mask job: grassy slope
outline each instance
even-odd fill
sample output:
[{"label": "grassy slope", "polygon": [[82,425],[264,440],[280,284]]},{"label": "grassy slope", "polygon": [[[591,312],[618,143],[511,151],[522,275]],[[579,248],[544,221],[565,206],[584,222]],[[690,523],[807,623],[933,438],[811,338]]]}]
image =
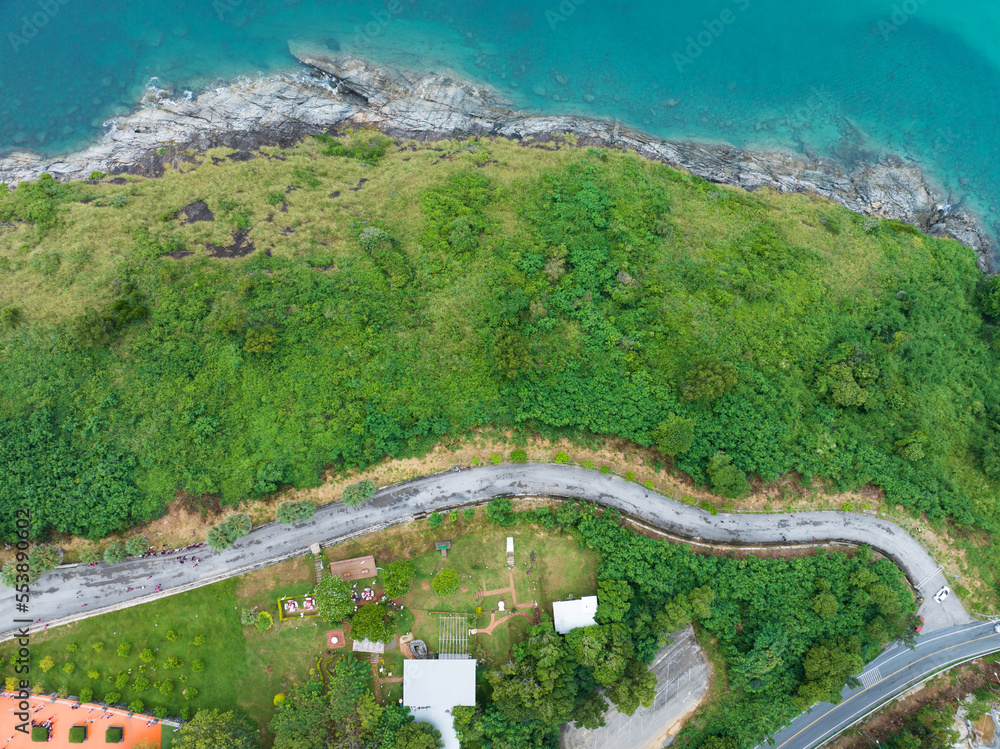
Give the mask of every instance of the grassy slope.
[{"label": "grassy slope", "polygon": [[[725,448],[745,471],[788,470],[790,461],[767,465],[768,438],[795,445],[810,472],[848,483],[887,477],[857,468],[845,446],[874,433],[896,472],[893,441],[925,433],[929,483],[907,490],[904,505],[978,521],[995,515],[996,486],[981,473],[979,448],[992,416],[994,354],[977,338],[980,319],[971,307],[976,279],[973,254],[957,244],[907,233],[808,196],[746,195],[617,153],[599,159],[571,146],[549,151],[501,141],[439,143],[399,148],[376,168],[326,156],[309,140],[303,146],[232,164],[220,150],[160,179],[76,186],[78,202],[63,202],[61,223],[43,233],[24,225],[0,234],[0,306],[22,309],[25,321],[6,337],[0,386],[6,414],[52,405],[59,421],[94,422],[88,439],[137,456],[135,518],[156,514],[177,490],[220,492],[227,503],[269,485],[260,472],[276,462],[288,462],[284,480],[301,485],[315,484],[317,467],[423,450],[438,428],[452,430],[493,417],[510,419],[510,402],[520,400],[515,419],[621,434],[643,443],[671,405],[692,361],[706,353],[741,366],[742,399],[727,403],[739,412],[691,408],[705,434],[680,466],[703,479],[706,457]],[[552,204],[534,202],[546,175],[564,176],[583,156],[597,167],[617,204],[610,214],[615,227],[640,227],[611,250],[616,262],[642,282],[641,304],[619,287],[595,319],[556,311],[569,267],[529,271],[532,254],[549,264],[560,254],[543,235]],[[482,213],[487,229],[471,251],[434,248],[421,200],[461,170],[485,176],[496,192]],[[833,409],[816,380],[839,341],[860,341],[878,357],[883,374],[878,398],[898,404],[882,410]],[[127,281],[137,285],[151,308],[151,320],[125,329],[111,348],[81,349],[67,330],[86,307],[107,308]],[[495,331],[512,325],[527,337],[537,372],[511,387],[496,371]],[[413,274],[408,283],[379,272],[358,242],[365,225],[385,227]],[[235,227],[247,224],[259,252],[242,259],[207,258],[204,243],[226,244]],[[273,327],[279,338],[272,353],[250,355],[243,349],[249,329]],[[197,198],[216,212],[216,222],[181,225],[172,214]],[[371,421],[370,407],[424,429],[401,437]],[[523,289],[534,305],[514,319],[501,310],[510,290]],[[643,205],[645,191],[659,191],[670,205],[662,214]],[[975,550],[976,562],[989,567],[999,555],[994,546]],[[959,499],[936,500],[943,481],[957,487]],[[181,261],[159,256],[177,246],[196,252]],[[594,343],[605,335],[623,336],[620,345]],[[775,418],[761,425],[745,415],[750,411]],[[792,428],[789,435],[775,431],[774,419]],[[638,413],[653,398],[659,405],[649,413]],[[604,357],[610,368],[585,367]]]}]

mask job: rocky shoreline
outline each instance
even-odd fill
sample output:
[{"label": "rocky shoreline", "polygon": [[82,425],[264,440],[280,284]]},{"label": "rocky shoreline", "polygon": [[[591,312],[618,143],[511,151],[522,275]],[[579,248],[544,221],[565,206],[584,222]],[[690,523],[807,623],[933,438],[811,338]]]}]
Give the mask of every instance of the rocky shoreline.
[{"label": "rocky shoreline", "polygon": [[766,186],[781,192],[809,192],[837,201],[854,212],[905,221],[932,235],[950,236],[975,251],[979,268],[990,273],[997,246],[977,215],[963,208],[950,206],[918,166],[893,156],[849,169],[829,159],[812,158],[789,152],[746,150],[727,145],[663,141],[611,122],[575,116],[528,116],[516,111],[494,89],[442,74],[408,74],[355,57],[336,55],[308,43],[289,42],[290,52],[307,67],[308,73],[241,82],[183,101],[172,101],[167,92],[156,91],[148,105],[116,123],[102,141],[81,152],[56,159],[44,159],[34,154],[16,153],[0,159],[0,182],[17,183],[47,172],[60,179],[85,178],[93,171],[161,175],[166,166],[190,159],[190,152],[220,146],[235,148],[250,158],[255,150],[266,145],[290,145],[303,136],[331,128],[363,125],[374,126],[395,137],[426,140],[469,135],[489,135],[529,141],[544,141],[572,134],[580,145],[628,149],[716,182],[754,189]]}]

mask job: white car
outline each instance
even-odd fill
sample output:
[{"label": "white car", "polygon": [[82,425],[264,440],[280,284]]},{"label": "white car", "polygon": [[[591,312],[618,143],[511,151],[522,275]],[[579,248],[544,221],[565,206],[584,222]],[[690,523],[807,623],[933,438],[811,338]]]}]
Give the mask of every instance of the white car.
[{"label": "white car", "polygon": [[998,621],[994,623],[994,630],[996,633],[1000,633],[1000,621]]},{"label": "white car", "polygon": [[947,587],[943,587],[936,593],[933,600],[938,603],[942,603],[946,599],[950,593],[950,591]]}]

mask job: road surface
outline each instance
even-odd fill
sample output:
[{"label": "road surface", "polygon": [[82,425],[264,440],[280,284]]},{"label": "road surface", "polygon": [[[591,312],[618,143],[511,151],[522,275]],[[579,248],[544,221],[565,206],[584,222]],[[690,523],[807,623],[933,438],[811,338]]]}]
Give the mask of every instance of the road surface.
[{"label": "road surface", "polygon": [[812,749],[862,718],[888,699],[923,681],[928,677],[946,666],[1000,650],[1000,634],[994,632],[993,623],[980,623],[949,628],[931,633],[925,632],[918,640],[914,651],[895,644],[867,666],[859,677],[863,685],[855,689],[845,688],[842,692],[842,701],[837,705],[820,703],[798,717],[785,729],[774,736],[770,744],[761,745],[758,749]]},{"label": "road surface", "polygon": [[942,605],[932,602],[933,593],[946,583],[939,567],[920,544],[896,524],[867,514],[820,512],[768,515],[712,514],[672,500],[619,477],[568,465],[529,464],[492,466],[440,473],[386,487],[360,506],[351,508],[337,502],[322,506],[312,519],[291,526],[273,523],[258,527],[228,550],[216,553],[205,546],[193,553],[202,559],[196,569],[190,560],[182,564],[175,555],[131,560],[113,565],[68,565],[46,574],[33,584],[26,612],[18,612],[11,588],[0,591],[0,641],[16,636],[21,620],[53,626],[188,590],[269,565],[305,553],[314,542],[326,546],[435,512],[478,503],[502,496],[537,496],[580,498],[613,507],[645,523],[691,540],[736,545],[775,545],[837,541],[871,545],[897,563],[926,599],[919,611],[925,618],[925,633],[973,622],[953,593]]}]

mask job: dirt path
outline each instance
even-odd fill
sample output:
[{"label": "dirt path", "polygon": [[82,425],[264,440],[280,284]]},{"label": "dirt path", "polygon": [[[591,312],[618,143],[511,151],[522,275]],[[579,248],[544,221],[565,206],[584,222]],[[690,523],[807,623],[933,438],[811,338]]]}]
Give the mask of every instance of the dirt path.
[{"label": "dirt path", "polygon": [[477,592],[475,596],[477,600],[481,600],[488,596],[510,593],[512,600],[512,608],[517,608],[517,604],[514,580],[513,579],[513,570],[509,570],[509,587],[502,589],[497,589]]},{"label": "dirt path", "polygon": [[526,612],[512,612],[497,620],[495,617],[495,613],[491,613],[491,622],[487,627],[477,630],[477,634],[484,634],[491,635],[495,627],[514,617],[521,616],[529,620],[530,622],[531,618]]}]

